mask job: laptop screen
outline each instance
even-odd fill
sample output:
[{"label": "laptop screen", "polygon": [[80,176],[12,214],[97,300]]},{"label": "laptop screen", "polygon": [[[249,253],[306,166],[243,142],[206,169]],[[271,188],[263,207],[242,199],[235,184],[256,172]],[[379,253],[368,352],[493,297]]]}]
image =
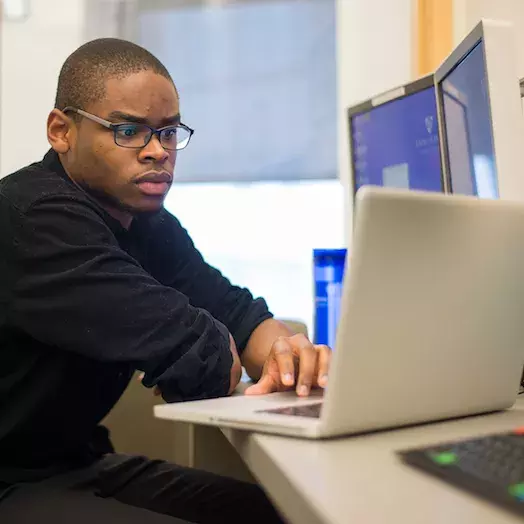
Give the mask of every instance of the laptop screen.
[{"label": "laptop screen", "polygon": [[431,86],[414,93],[393,100],[351,117],[352,163],[354,178],[355,192],[363,185],[374,185],[405,189],[432,191],[442,192],[442,179],[435,88]]}]

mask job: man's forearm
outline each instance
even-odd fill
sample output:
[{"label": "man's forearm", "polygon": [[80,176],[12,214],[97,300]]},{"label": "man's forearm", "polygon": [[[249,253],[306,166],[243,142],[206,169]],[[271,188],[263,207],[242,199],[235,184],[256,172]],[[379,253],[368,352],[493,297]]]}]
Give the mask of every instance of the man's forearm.
[{"label": "man's forearm", "polygon": [[253,331],[241,356],[241,361],[249,376],[254,380],[258,380],[262,373],[263,367],[271,350],[273,343],[281,336],[287,337],[291,336],[295,333],[282,322],[274,319],[268,319],[263,322]]}]

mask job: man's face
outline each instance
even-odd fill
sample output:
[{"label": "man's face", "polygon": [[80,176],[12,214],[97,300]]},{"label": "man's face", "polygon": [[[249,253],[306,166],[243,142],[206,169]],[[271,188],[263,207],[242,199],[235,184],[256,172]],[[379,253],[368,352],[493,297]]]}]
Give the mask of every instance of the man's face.
[{"label": "man's face", "polygon": [[[105,204],[130,213],[153,212],[161,208],[172,182],[176,158],[176,151],[165,150],[155,135],[142,149],[132,149],[119,146],[115,143],[113,131],[81,116],[72,137],[71,148],[68,155],[66,168],[70,176]],[[175,88],[169,80],[150,70],[132,74],[122,79],[109,79],[106,83],[106,91],[104,99],[81,109],[114,123],[141,122],[157,129],[179,122],[179,102]]]}]

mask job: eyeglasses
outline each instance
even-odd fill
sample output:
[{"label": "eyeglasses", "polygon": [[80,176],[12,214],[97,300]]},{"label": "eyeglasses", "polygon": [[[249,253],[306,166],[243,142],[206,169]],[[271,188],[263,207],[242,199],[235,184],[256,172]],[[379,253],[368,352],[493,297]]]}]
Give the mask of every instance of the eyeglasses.
[{"label": "eyeglasses", "polygon": [[156,136],[164,149],[169,150],[182,150],[187,146],[194,132],[194,130],[181,123],[164,127],[160,129],[156,129],[141,123],[113,123],[83,110],[68,106],[61,111],[64,112],[73,112],[100,124],[105,127],[112,130],[114,134],[114,141],[119,146],[127,148],[140,149],[144,147],[149,143],[153,136]]}]

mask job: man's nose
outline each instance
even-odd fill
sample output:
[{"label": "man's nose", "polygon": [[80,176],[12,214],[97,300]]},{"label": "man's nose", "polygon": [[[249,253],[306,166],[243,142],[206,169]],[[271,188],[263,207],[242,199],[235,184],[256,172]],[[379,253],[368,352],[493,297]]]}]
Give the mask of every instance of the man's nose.
[{"label": "man's nose", "polygon": [[140,155],[141,159],[146,160],[153,160],[157,162],[162,162],[166,160],[169,156],[168,152],[162,145],[158,137],[155,133],[151,138],[147,145],[142,148]]}]

